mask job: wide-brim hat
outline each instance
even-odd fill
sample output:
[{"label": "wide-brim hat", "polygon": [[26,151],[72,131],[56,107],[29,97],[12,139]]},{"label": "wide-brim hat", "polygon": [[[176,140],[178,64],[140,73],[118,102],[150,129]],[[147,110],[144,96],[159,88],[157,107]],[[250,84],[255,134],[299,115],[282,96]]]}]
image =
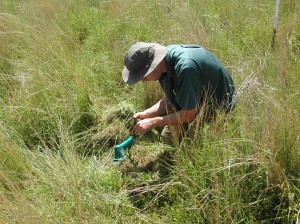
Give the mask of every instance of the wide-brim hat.
[{"label": "wide-brim hat", "polygon": [[165,57],[167,52],[167,48],[165,46],[155,43],[138,42],[131,46],[124,59],[124,63],[125,65],[122,72],[122,77],[126,84],[134,84],[138,82],[144,78],[152,72],[157,66]]}]

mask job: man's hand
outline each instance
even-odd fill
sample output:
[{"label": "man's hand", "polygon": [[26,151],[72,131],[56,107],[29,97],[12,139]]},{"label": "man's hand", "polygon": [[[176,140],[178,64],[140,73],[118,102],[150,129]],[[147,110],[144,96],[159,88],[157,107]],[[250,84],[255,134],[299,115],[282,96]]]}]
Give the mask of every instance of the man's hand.
[{"label": "man's hand", "polygon": [[133,118],[136,120],[148,118],[150,118],[149,114],[145,112],[139,112],[135,114],[134,113]]},{"label": "man's hand", "polygon": [[133,128],[133,132],[134,131],[139,134],[142,135],[146,133],[155,127],[155,119],[153,118],[145,118],[147,119],[139,120]]}]

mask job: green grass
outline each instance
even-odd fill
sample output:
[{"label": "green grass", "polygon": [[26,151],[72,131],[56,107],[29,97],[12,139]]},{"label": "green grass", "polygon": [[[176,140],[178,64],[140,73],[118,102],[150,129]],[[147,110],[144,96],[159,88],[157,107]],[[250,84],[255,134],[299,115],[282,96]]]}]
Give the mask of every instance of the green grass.
[{"label": "green grass", "polygon": [[[281,1],[275,48],[271,47],[273,21],[275,2],[264,0],[231,0],[227,1],[213,0],[190,1],[122,0],[101,1],[97,0],[27,0],[5,0],[0,3],[0,196],[0,223],[299,223],[300,199],[300,115],[299,75],[300,65],[300,6],[297,0]],[[156,42],[166,45],[178,43],[195,43],[205,46],[218,56],[230,70],[239,92],[239,101],[232,117],[224,122],[223,115],[219,115],[216,122],[199,128],[198,138],[190,145],[183,142],[182,146],[170,147],[159,143],[157,133],[153,132],[137,139],[131,150],[131,158],[118,166],[112,166],[113,146],[127,137],[132,114],[154,104],[162,95],[157,83],[137,84],[133,86],[126,86],[121,78],[124,56],[130,45],[137,41]]]}]

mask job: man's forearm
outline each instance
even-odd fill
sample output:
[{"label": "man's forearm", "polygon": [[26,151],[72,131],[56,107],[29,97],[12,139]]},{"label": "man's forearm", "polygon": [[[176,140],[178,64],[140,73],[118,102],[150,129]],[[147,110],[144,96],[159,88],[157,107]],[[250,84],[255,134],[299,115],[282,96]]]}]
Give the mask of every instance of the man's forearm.
[{"label": "man's forearm", "polygon": [[[189,122],[191,122],[196,118],[197,112],[196,108],[191,110],[180,111],[166,115],[165,116],[145,117],[141,120],[139,120],[133,128],[133,131],[137,132],[139,134],[144,134],[154,128],[159,127],[176,125],[180,125]],[[153,116],[158,110],[154,110],[152,111],[151,111]],[[155,107],[151,107],[154,109]],[[155,108],[157,109],[160,107]]]},{"label": "man's forearm", "polygon": [[151,118],[159,116],[164,114],[167,113],[167,103],[165,98],[161,98],[163,99],[159,100],[156,104],[149,108],[144,111],[148,116],[148,118]]},{"label": "man's forearm", "polygon": [[176,112],[165,116],[159,117],[155,117],[153,118],[154,120],[153,128],[158,127],[169,126],[176,125],[180,125],[188,122],[192,122],[196,117],[197,113],[196,109],[191,109],[193,110],[188,110]]}]

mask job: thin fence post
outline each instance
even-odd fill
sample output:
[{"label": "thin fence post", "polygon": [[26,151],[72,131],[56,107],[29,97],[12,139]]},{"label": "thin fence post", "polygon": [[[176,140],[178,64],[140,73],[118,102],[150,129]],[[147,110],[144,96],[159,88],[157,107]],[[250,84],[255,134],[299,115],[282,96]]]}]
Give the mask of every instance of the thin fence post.
[{"label": "thin fence post", "polygon": [[276,0],[276,5],[275,10],[274,17],[273,30],[272,41],[271,45],[273,49],[275,45],[275,40],[277,31],[278,19],[279,12],[280,0]]}]

